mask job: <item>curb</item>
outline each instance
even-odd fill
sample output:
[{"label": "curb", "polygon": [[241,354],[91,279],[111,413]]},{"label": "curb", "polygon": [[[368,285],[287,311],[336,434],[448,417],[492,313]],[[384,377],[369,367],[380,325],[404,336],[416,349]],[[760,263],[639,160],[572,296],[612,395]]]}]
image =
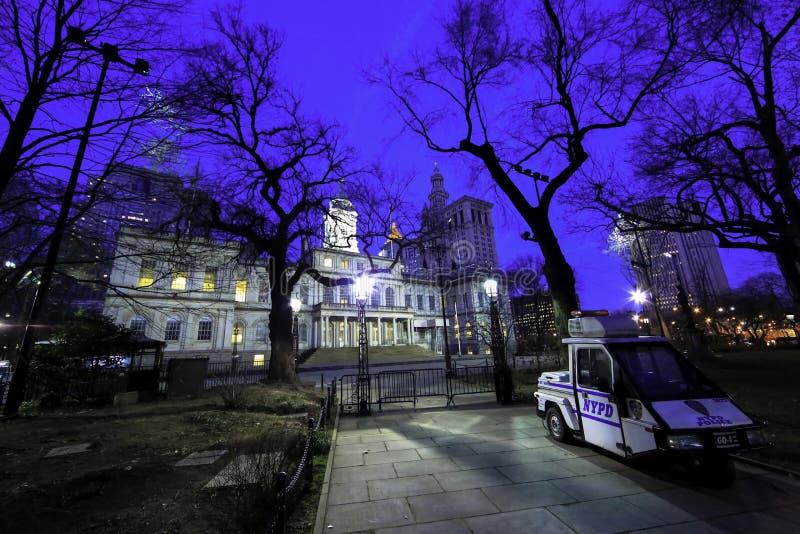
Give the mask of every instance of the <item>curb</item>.
[{"label": "curb", "polygon": [[332,469],[333,459],[338,431],[338,425],[340,416],[340,412],[338,404],[336,406],[336,416],[332,431],[331,440],[331,446],[327,460],[325,473],[320,493],[320,498],[317,509],[313,534],[322,534],[325,530],[325,514],[327,509],[327,505]]},{"label": "curb", "polygon": [[758,460],[747,458],[737,455],[732,454],[731,457],[734,461],[739,462],[780,474],[784,475],[790,478],[796,479],[800,479],[800,472],[795,471],[787,468],[768,463]]}]

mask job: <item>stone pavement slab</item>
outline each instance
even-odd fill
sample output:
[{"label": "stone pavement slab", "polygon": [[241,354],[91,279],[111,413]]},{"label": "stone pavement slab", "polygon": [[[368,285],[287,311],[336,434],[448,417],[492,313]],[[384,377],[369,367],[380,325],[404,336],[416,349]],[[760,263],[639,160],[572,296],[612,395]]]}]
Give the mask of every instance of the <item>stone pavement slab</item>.
[{"label": "stone pavement slab", "polygon": [[95,443],[87,442],[88,443],[83,443],[59,447],[51,449],[45,456],[45,458],[73,455],[91,451],[95,447]]},{"label": "stone pavement slab", "polygon": [[703,487],[690,477],[680,478],[674,471],[627,463],[590,447],[560,444],[550,440],[531,406],[506,407],[483,405],[449,409],[394,410],[364,418],[341,417],[326,486],[329,490],[320,515],[331,528],[316,532],[379,532],[383,534],[486,532],[493,534],[520,532],[659,532],[680,534],[749,531],[800,531],[800,482],[750,466],[737,467],[739,479],[731,489],[719,490]]},{"label": "stone pavement slab", "polygon": [[201,465],[208,465],[214,463],[227,453],[227,449],[222,449],[218,450],[209,450],[192,453],[175,463],[175,467],[183,467]]}]

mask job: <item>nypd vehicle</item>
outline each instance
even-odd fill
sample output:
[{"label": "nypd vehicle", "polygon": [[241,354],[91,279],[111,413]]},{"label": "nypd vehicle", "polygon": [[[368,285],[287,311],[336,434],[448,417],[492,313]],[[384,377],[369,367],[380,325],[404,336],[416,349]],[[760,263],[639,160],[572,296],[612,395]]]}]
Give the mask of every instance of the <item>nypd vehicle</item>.
[{"label": "nypd vehicle", "polygon": [[731,452],[770,445],[763,432],[766,423],[744,413],[730,397],[693,365],[663,337],[640,336],[637,324],[628,317],[611,317],[603,311],[573,313],[568,325],[570,337],[562,341],[568,346],[569,366],[567,370],[542,373],[538,381],[538,414],[543,417],[550,435],[557,441],[579,440],[624,458],[630,458],[658,452],[674,453],[702,471],[712,483],[723,485],[733,482],[735,471],[728,456]]}]

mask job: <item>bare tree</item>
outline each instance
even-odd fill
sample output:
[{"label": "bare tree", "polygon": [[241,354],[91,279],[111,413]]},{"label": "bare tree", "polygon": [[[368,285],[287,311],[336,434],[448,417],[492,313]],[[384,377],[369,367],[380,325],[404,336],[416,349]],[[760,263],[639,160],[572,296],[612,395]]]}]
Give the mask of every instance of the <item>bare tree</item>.
[{"label": "bare tree", "polygon": [[[658,91],[676,69],[674,56],[682,13],[672,2],[629,2],[621,9],[564,0],[544,0],[524,19],[523,30],[527,37],[514,37],[502,3],[473,0],[457,0],[443,25],[444,40],[434,52],[413,57],[409,66],[388,62],[376,81],[385,85],[391,92],[407,127],[424,138],[429,148],[438,152],[467,154],[479,163],[529,226],[545,261],[544,273],[551,292],[559,333],[566,337],[569,312],[578,307],[574,273],[561,248],[550,220],[550,210],[560,189],[579,173],[589,158],[588,137],[626,126],[645,97]],[[544,173],[551,177],[536,200],[531,199],[530,178],[540,179]],[[521,167],[533,164],[551,168],[551,172],[527,173]],[[514,171],[526,173],[515,178]]]},{"label": "bare tree", "polygon": [[648,107],[646,126],[634,146],[635,162],[645,188],[669,199],[674,206],[673,216],[657,220],[646,220],[627,209],[635,200],[641,200],[641,190],[620,187],[619,183],[603,184],[597,188],[596,201],[631,220],[645,223],[652,227],[681,232],[708,230],[714,234],[721,247],[763,251],[774,256],[792,296],[794,310],[800,310],[800,203],[798,199],[798,168],[800,164],[800,100],[797,93],[800,40],[800,8],[792,3],[749,0],[722,5],[712,3],[699,10],[721,30],[707,34],[697,32],[688,43],[694,48],[693,74],[661,92],[659,100]]},{"label": "bare tree", "polygon": [[[327,286],[353,284],[352,277],[330,279],[317,272],[303,255],[301,242],[318,236],[318,228],[332,198],[346,196],[350,186],[336,194],[345,178],[353,175],[350,151],[342,147],[337,126],[302,112],[301,102],[280,83],[277,72],[277,60],[282,41],[274,30],[264,25],[247,25],[237,10],[227,10],[213,15],[219,40],[208,44],[190,62],[187,82],[181,90],[186,99],[183,110],[187,117],[187,135],[216,150],[220,164],[219,174],[213,175],[214,185],[199,183],[206,193],[195,198],[192,220],[243,243],[243,259],[267,258],[270,272],[270,292],[269,333],[271,345],[269,372],[271,381],[293,381],[295,377],[293,361],[290,294],[304,274]],[[388,235],[391,229],[389,220],[378,217],[378,210],[372,209],[366,215],[381,227],[376,234],[345,236],[349,239],[369,239],[378,234]],[[351,195],[360,199],[371,184],[363,183]]]}]

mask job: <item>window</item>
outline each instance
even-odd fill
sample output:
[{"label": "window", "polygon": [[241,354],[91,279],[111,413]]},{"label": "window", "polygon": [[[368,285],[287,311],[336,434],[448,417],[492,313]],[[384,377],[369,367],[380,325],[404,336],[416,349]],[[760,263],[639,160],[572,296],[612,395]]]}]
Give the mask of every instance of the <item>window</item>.
[{"label": "window", "polygon": [[339,303],[345,305],[350,304],[350,299],[351,287],[348,285],[344,285],[339,287]]},{"label": "window", "polygon": [[130,329],[133,335],[145,336],[146,320],[143,316],[136,316],[131,319],[130,324]]},{"label": "window", "polygon": [[611,362],[609,357],[603,350],[594,348],[592,349],[582,348],[578,350],[578,357],[579,385],[585,387],[596,389],[598,388],[598,379],[605,378],[609,387],[612,383],[611,376]]},{"label": "window", "polygon": [[405,307],[407,308],[411,308],[412,306],[412,295],[408,294],[406,294],[405,297]]},{"label": "window", "polygon": [[344,270],[348,270],[350,268],[350,264],[349,259],[341,259],[340,262],[340,268]]},{"label": "window", "polygon": [[259,277],[258,296],[257,303],[265,303],[269,302],[270,296],[270,288],[269,281],[267,277]]},{"label": "window", "polygon": [[478,299],[478,303],[479,307],[483,307],[484,305],[484,292],[480,291],[477,292]]},{"label": "window", "polygon": [[377,307],[381,305],[380,299],[381,295],[380,289],[376,287],[372,289],[370,305]]},{"label": "window", "polygon": [[152,286],[154,282],[155,278],[156,263],[155,260],[149,259],[142,259],[137,286],[138,287]]},{"label": "window", "polygon": [[436,297],[433,295],[429,295],[428,297],[429,303],[428,301],[429,306],[429,310],[433,311],[435,308]]},{"label": "window", "polygon": [[326,267],[331,268],[333,264],[333,259],[330,257],[325,257],[323,260],[323,266]]},{"label": "window", "polygon": [[300,294],[300,299],[303,304],[308,304],[309,298],[309,290],[307,286],[303,285],[301,285],[299,290]]},{"label": "window", "polygon": [[171,285],[171,289],[181,291],[187,288],[188,271],[188,267],[185,263],[180,263],[175,265],[172,275]]},{"label": "window", "polygon": [[235,283],[235,302],[245,302],[246,300],[247,284],[247,280],[237,280]]},{"label": "window", "polygon": [[323,286],[323,302],[329,304],[334,303],[334,288],[329,286]]},{"label": "window", "polygon": [[394,289],[391,287],[387,287],[385,291],[385,305],[388,306],[394,306]]},{"label": "window", "polygon": [[307,342],[308,338],[308,328],[306,324],[303,323],[299,325],[299,341],[302,342]]},{"label": "window", "polygon": [[165,341],[175,341],[179,340],[181,327],[181,320],[177,317],[170,317],[166,322],[164,333],[164,337]]},{"label": "window", "polygon": [[254,354],[253,359],[253,366],[256,367],[263,367],[265,363],[265,354]]},{"label": "window", "polygon": [[422,294],[418,294],[417,297],[417,309],[422,310],[424,309],[423,300],[424,302],[424,297]]},{"label": "window", "polygon": [[215,291],[216,287],[217,273],[217,269],[213,267],[206,267],[203,280],[203,284],[202,291]]},{"label": "window", "polygon": [[463,296],[463,302],[465,311],[471,308],[471,301],[470,297],[468,293],[464,293]]},{"label": "window", "polygon": [[265,322],[261,321],[255,325],[255,340],[258,342],[266,342],[267,338],[267,326]]},{"label": "window", "polygon": [[197,340],[200,341],[210,341],[212,334],[212,327],[213,323],[211,317],[201,317],[198,323]]},{"label": "window", "polygon": [[244,324],[238,321],[234,324],[231,339],[231,344],[240,344],[243,342],[244,332]]}]

